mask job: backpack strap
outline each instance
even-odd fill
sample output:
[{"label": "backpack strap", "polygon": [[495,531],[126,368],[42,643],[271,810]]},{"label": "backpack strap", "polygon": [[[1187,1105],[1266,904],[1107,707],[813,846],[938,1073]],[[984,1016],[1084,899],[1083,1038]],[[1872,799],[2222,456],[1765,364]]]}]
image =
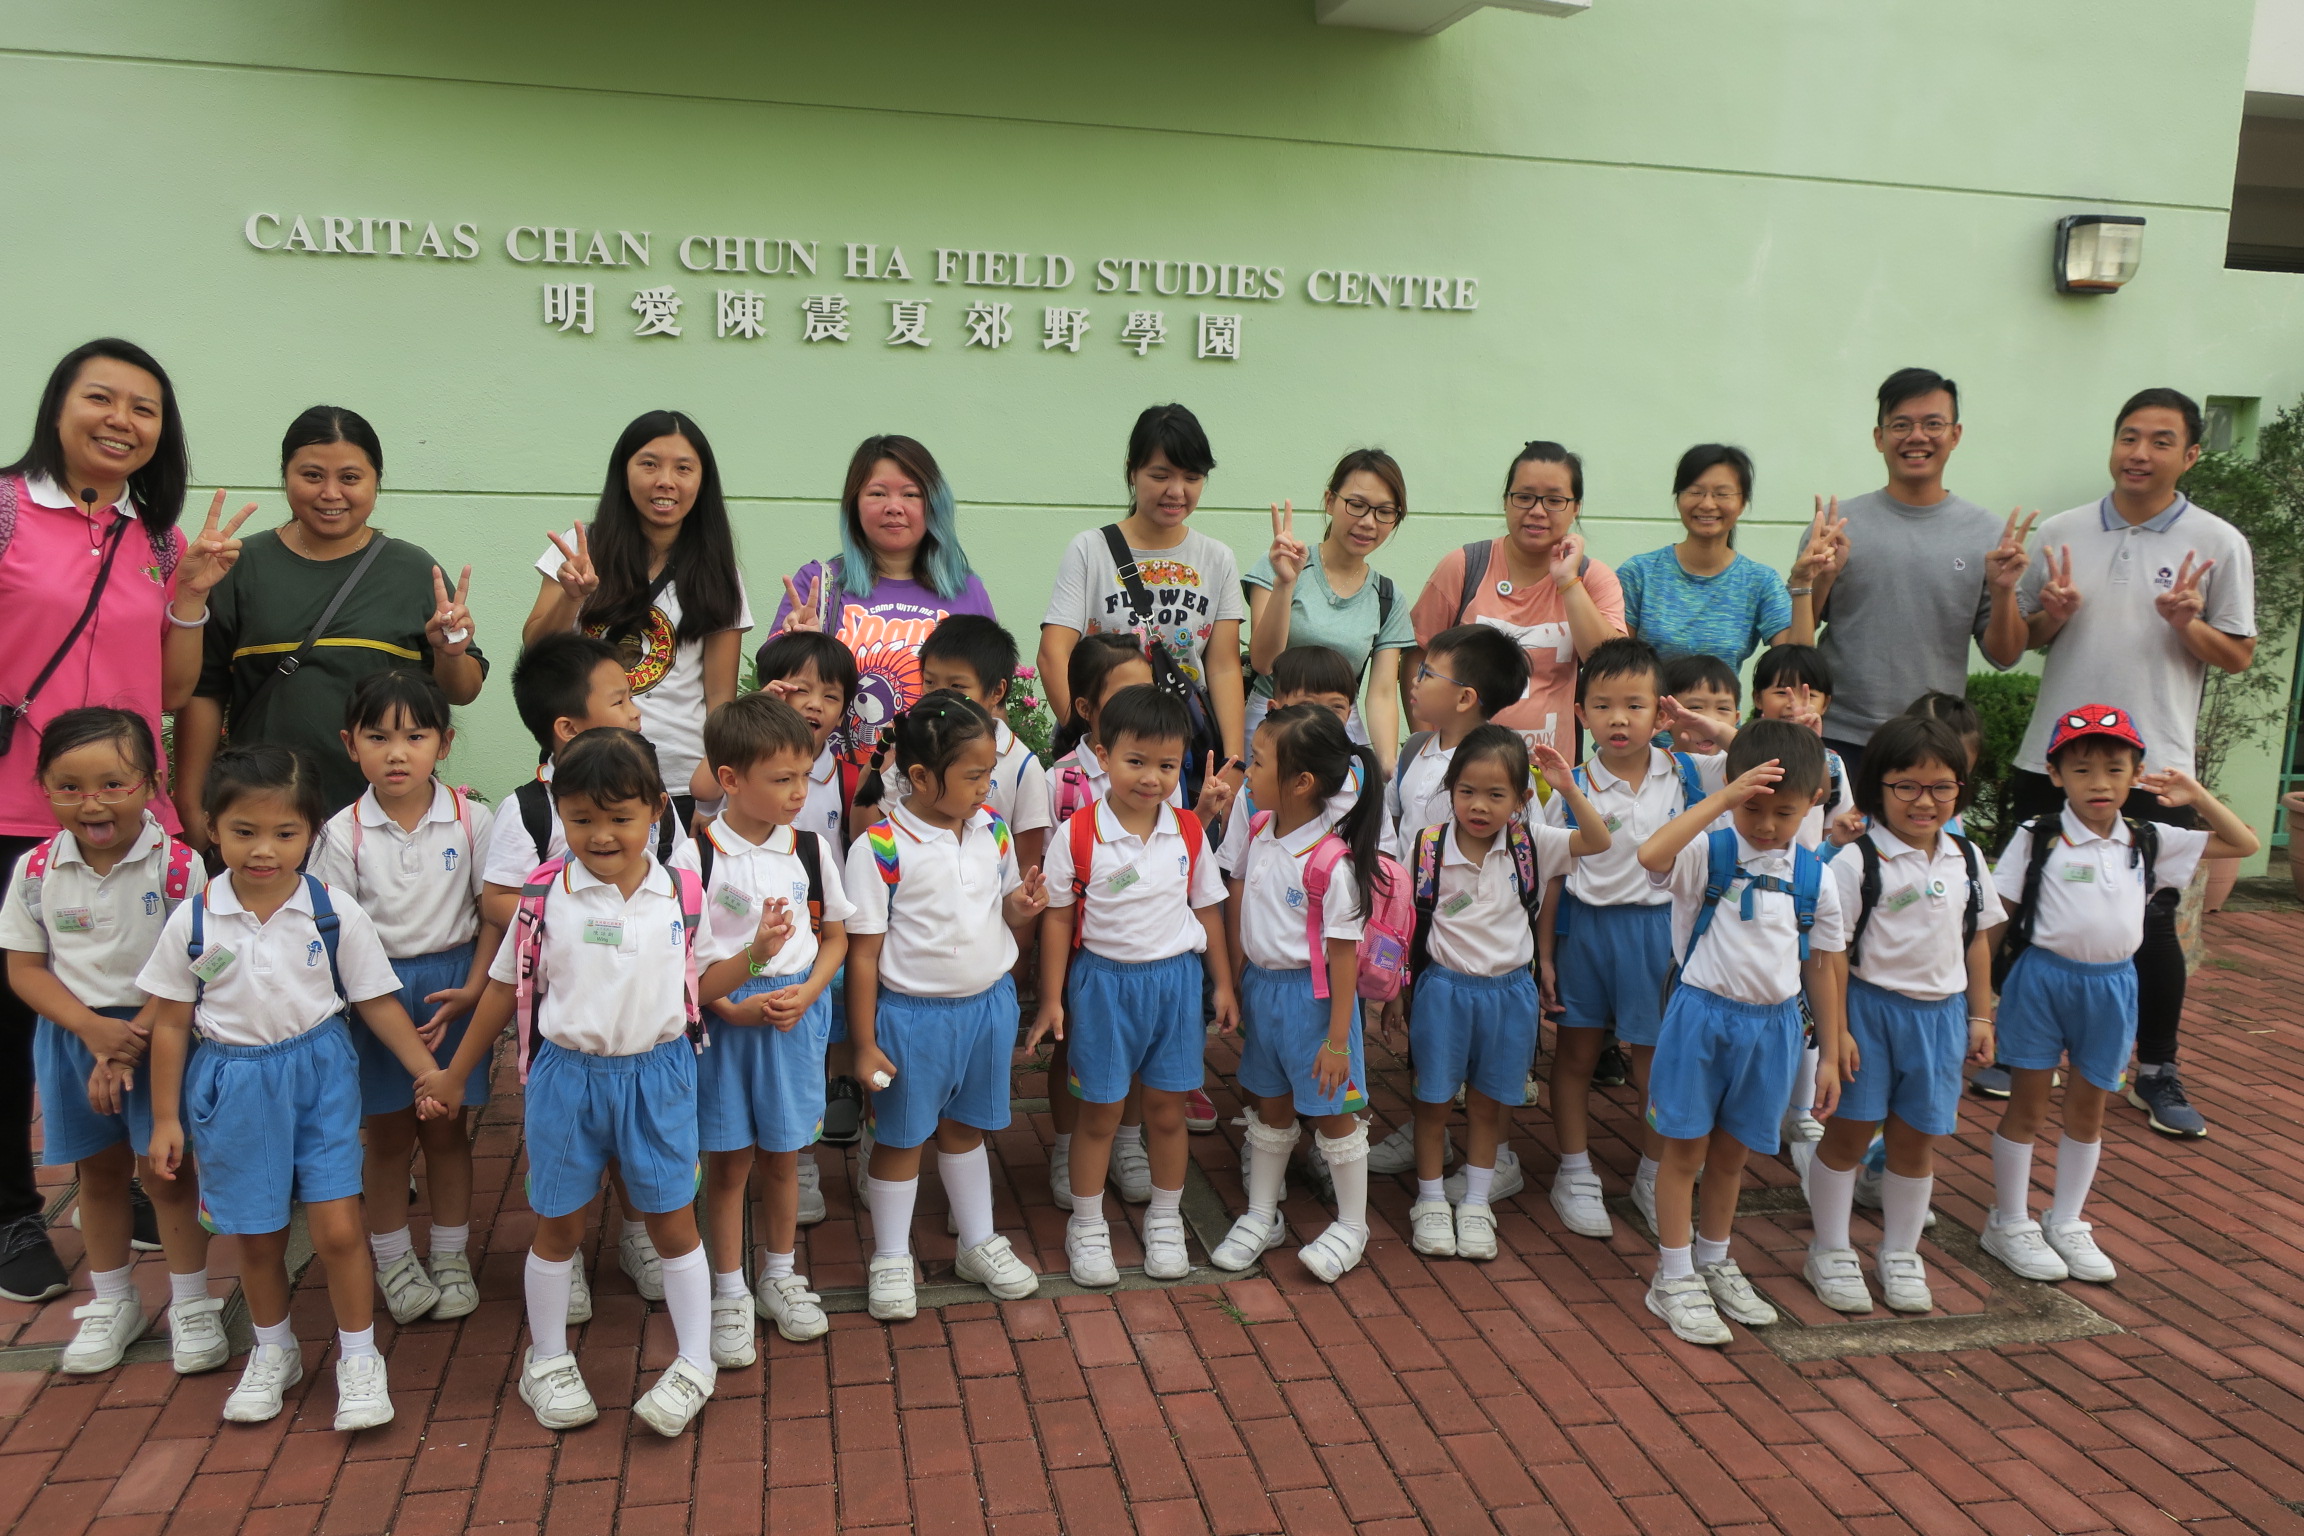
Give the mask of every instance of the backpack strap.
[{"label": "backpack strap", "polygon": [[552,818],[550,785],[538,777],[519,787],[514,796],[523,825],[533,843],[537,859],[541,862],[550,859],[551,824]]},{"label": "backpack strap", "polygon": [[1532,834],[1525,823],[1516,821],[1508,824],[1505,835],[1521,904],[1533,925],[1540,908],[1544,891],[1544,883],[1539,874],[1537,852]]},{"label": "backpack strap", "polygon": [[1406,772],[1428,743],[1434,739],[1435,733],[1430,731],[1418,731],[1410,735],[1396,760],[1393,787],[1395,802],[1400,798]]},{"label": "backpack strap", "polygon": [[1196,874],[1197,863],[1205,849],[1207,831],[1196,815],[1179,810],[1175,819],[1187,851],[1186,890],[1188,904],[1193,879]]},{"label": "backpack strap", "polygon": [[1700,772],[1691,755],[1681,751],[1675,751],[1671,754],[1678,767],[1683,798],[1683,813],[1701,803],[1706,797]]},{"label": "backpack strap", "polygon": [[1980,854],[1974,843],[1961,834],[1951,834],[1961,850],[1969,886],[1963,921],[1962,945],[1963,963],[1978,930],[1982,897],[1982,876]]},{"label": "backpack strap", "polygon": [[[1583,766],[1571,767],[1571,779],[1578,790],[1587,796],[1591,794],[1590,781]],[[1579,825],[1571,802],[1563,797],[1560,808],[1565,828],[1571,831],[1577,830]]]},{"label": "backpack strap", "polygon": [[2156,823],[2124,817],[2131,832],[2132,844],[2131,864],[2141,861],[2148,902],[2155,890],[2159,834]]},{"label": "backpack strap", "polygon": [[1090,879],[1096,837],[1095,816],[1092,810],[1087,815],[1074,814],[1065,823],[1072,865],[1071,889],[1074,909],[1072,947],[1078,950],[1084,942],[1086,892]]},{"label": "backpack strap", "polygon": [[856,795],[862,772],[862,765],[844,756],[836,759],[835,776],[839,786],[839,794],[842,840],[846,841]]},{"label": "backpack strap", "polygon": [[1708,866],[1706,887],[1680,962],[1683,968],[1710,926],[1718,904],[1740,872],[1736,860],[1736,835],[1732,829],[1717,829],[1706,834]]},{"label": "backpack strap", "polygon": [[2002,941],[2001,955],[2006,963],[1999,974],[2031,943],[2036,921],[2038,901],[2046,864],[2061,833],[2060,815],[2043,814],[2024,824],[2029,840],[2028,854],[2020,896]]},{"label": "backpack strap", "polygon": [[1799,940],[1799,957],[1804,962],[1811,958],[1810,939],[1819,904],[1825,861],[1812,850],[1795,845],[1793,858],[1794,874],[1791,894],[1793,899]]},{"label": "backpack strap", "polygon": [[1054,818],[1059,823],[1066,822],[1080,810],[1094,803],[1086,770],[1076,760],[1060,764],[1058,772],[1058,783],[1054,806]]},{"label": "backpack strap", "polygon": [[195,991],[195,1014],[204,997],[205,980],[199,976],[197,965],[204,953],[204,919],[208,908],[205,890],[193,906],[187,945],[187,962],[194,967]]},{"label": "backpack strap", "polygon": [[1410,862],[1412,871],[1412,903],[1415,915],[1410,964],[1411,977],[1421,973],[1429,963],[1430,936],[1436,913],[1439,867],[1446,824],[1442,823],[1419,829]]},{"label": "backpack strap", "polygon": [[1329,831],[1308,851],[1304,872],[1304,886],[1307,897],[1308,955],[1315,999],[1327,1000],[1330,995],[1324,960],[1324,901],[1334,866],[1344,858],[1348,850],[1342,840]]},{"label": "backpack strap", "polygon": [[699,1000],[700,972],[696,952],[697,937],[704,923],[703,882],[696,872],[683,868],[671,868],[683,926],[684,956],[684,1000],[687,1036],[694,1050],[700,1055],[711,1042]]},{"label": "backpack strap", "polygon": [[794,853],[803,867],[807,883],[807,909],[812,934],[821,937],[824,887],[822,869],[822,842],[819,834],[795,829],[793,837]]},{"label": "backpack strap", "polygon": [[513,946],[516,976],[515,985],[516,1059],[521,1082],[526,1083],[532,1055],[536,1013],[546,988],[540,972],[546,903],[549,893],[565,871],[566,859],[549,859],[532,871],[521,887],[509,940]]},{"label": "backpack strap", "polygon": [[1454,624],[1462,624],[1488,569],[1493,541],[1483,539],[1462,545],[1463,565],[1463,578]]},{"label": "backpack strap", "polygon": [[190,893],[192,869],[198,864],[199,856],[189,845],[171,836],[168,840],[168,859],[164,877],[163,898],[170,912]]},{"label": "backpack strap", "polygon": [[[708,825],[694,839],[699,876],[708,886],[717,850]],[[796,838],[801,834],[795,832]]]},{"label": "backpack strap", "polygon": [[332,905],[326,885],[315,876],[307,873],[302,876],[313,907],[314,921],[324,948],[336,994],[348,1005],[351,1000],[345,997],[338,956],[340,920]]},{"label": "backpack strap", "polygon": [[1867,835],[1856,840],[1856,846],[1862,865],[1858,897],[1858,912],[1850,931],[1847,949],[1851,969],[1861,965],[1861,946],[1870,921],[1882,894],[1882,859],[1871,837]]}]

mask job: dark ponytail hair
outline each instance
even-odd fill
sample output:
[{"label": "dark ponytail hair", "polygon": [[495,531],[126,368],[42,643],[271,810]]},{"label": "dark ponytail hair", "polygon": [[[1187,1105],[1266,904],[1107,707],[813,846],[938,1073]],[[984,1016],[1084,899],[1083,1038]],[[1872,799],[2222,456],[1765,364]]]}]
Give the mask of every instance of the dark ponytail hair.
[{"label": "dark ponytail hair", "polygon": [[1284,782],[1302,773],[1313,776],[1317,797],[1325,802],[1342,790],[1358,765],[1358,800],[1332,830],[1346,845],[1354,869],[1360,912],[1364,919],[1372,909],[1379,873],[1379,839],[1384,798],[1381,771],[1371,747],[1354,742],[1335,713],[1318,704],[1304,704],[1273,710],[1259,729],[1270,731],[1277,772]]},{"label": "dark ponytail hair", "polygon": [[1443,787],[1452,792],[1467,767],[1482,760],[1496,760],[1504,769],[1507,782],[1522,789],[1524,799],[1531,782],[1531,761],[1526,741],[1517,731],[1489,722],[1477,727],[1462,738],[1443,776]]},{"label": "dark ponytail hair", "polygon": [[897,771],[907,776],[913,766],[927,767],[941,788],[946,772],[963,747],[980,738],[994,735],[994,723],[989,713],[964,695],[941,689],[926,694],[908,709],[896,715],[880,736],[853,800],[859,810],[877,805],[884,795],[884,768],[890,749],[894,748]]},{"label": "dark ponytail hair", "polygon": [[629,485],[629,462],[650,442],[673,435],[686,439],[697,455],[701,474],[695,500],[665,561],[682,610],[675,641],[691,641],[732,628],[738,621],[741,599],[734,543],[716,461],[709,443],[692,419],[678,411],[656,410],[635,418],[623,431],[612,450],[603,489],[587,534],[600,585],[581,609],[580,623],[611,638],[638,633],[648,620],[649,548]]},{"label": "dark ponytail hair", "polygon": [[[116,743],[123,757],[149,779],[158,775],[158,753],[150,725],[140,714],[112,707],[90,706],[63,711],[53,718],[41,732],[35,774],[42,779],[60,756],[105,741]],[[163,791],[156,782],[152,786],[155,796]]]},{"label": "dark ponytail hair", "polygon": [[328,815],[318,772],[308,758],[298,750],[275,743],[228,746],[215,757],[203,787],[202,806],[204,816],[212,825],[241,799],[263,795],[277,795],[288,801],[316,841]]},{"label": "dark ponytail hair", "polygon": [[306,409],[291,422],[284,435],[281,446],[281,471],[284,476],[296,452],[308,446],[350,443],[365,455],[377,480],[381,483],[383,457],[379,439],[370,423],[358,413],[346,408],[328,405],[318,405]]},{"label": "dark ponytail hair", "polygon": [[639,733],[615,727],[598,727],[575,736],[557,753],[551,785],[554,801],[573,796],[591,801],[596,806],[641,800],[654,808],[661,808],[665,792],[654,745]]},{"label": "dark ponytail hair", "polygon": [[1088,736],[1089,727],[1081,713],[1082,701],[1095,702],[1112,672],[1129,661],[1145,659],[1141,643],[1130,633],[1094,633],[1083,636],[1075,645],[1067,662],[1066,678],[1071,704],[1070,714],[1059,726],[1052,743],[1052,756],[1060,757],[1070,752]]}]

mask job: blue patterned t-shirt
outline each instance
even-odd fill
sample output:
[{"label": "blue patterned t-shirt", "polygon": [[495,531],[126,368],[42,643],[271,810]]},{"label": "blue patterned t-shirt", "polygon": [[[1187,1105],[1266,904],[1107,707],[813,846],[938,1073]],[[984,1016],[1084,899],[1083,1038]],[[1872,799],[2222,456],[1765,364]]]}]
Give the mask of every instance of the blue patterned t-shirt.
[{"label": "blue patterned t-shirt", "polygon": [[1740,669],[1750,653],[1792,624],[1792,606],[1786,583],[1776,571],[1740,554],[1723,571],[1711,576],[1693,576],[1682,567],[1673,547],[1668,546],[1633,556],[1618,567],[1629,633],[1650,643],[1666,660],[1693,654],[1713,655]]}]

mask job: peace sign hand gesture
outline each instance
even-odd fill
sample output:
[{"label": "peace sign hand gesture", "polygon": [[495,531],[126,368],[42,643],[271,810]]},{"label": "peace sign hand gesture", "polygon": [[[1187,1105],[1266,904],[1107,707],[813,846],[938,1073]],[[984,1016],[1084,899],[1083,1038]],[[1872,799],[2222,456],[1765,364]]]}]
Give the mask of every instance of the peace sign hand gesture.
[{"label": "peace sign hand gesture", "polygon": [[425,630],[428,645],[435,657],[451,658],[464,655],[469,649],[473,638],[473,626],[467,602],[472,568],[468,565],[463,567],[452,599],[441,568],[435,564],[431,570],[436,605]]},{"label": "peace sign hand gesture", "polygon": [[548,533],[548,537],[563,556],[563,561],[555,577],[570,601],[579,609],[599,587],[600,579],[589,552],[587,527],[580,523],[574,529],[574,544],[572,548],[556,531]]},{"label": "peace sign hand gesture", "polygon": [[2155,598],[2155,607],[2162,618],[2181,634],[2204,611],[2205,597],[2201,589],[2201,580],[2214,564],[2214,560],[2204,560],[2196,568],[2193,564],[2193,554],[2187,551],[2171,589]]},{"label": "peace sign hand gesture", "polygon": [[2038,595],[2042,612],[2059,625],[2068,621],[2083,603],[2082,595],[2073,583],[2072,555],[2068,545],[2064,545],[2056,552],[2043,552],[2046,563],[2046,577]]},{"label": "peace sign hand gesture", "polygon": [[176,572],[178,592],[205,598],[238,560],[243,541],[236,535],[243,523],[258,510],[256,503],[248,504],[226,524],[219,526],[226,493],[221,487],[215,494],[199,534],[180,558]]},{"label": "peace sign hand gesture", "polygon": [[1791,569],[1791,585],[1813,585],[1817,577],[1835,572],[1844,565],[1847,551],[1846,520],[1838,514],[1837,497],[1826,498],[1820,495],[1815,498],[1815,512],[1807,538]]},{"label": "peace sign hand gesture", "polygon": [[783,578],[789,609],[780,632],[787,633],[798,631],[821,631],[823,626],[820,608],[825,586],[825,574],[820,567],[811,593],[806,595],[796,588],[792,576]]},{"label": "peace sign hand gesture", "polygon": [[1996,592],[2014,592],[2029,564],[2026,546],[2029,534],[2040,514],[2036,509],[2018,525],[2019,509],[2010,513],[1999,544],[1986,554],[1987,585]]},{"label": "peace sign hand gesture", "polygon": [[1309,548],[1293,535],[1293,508],[1292,500],[1271,506],[1273,537],[1267,556],[1277,582],[1293,583],[1300,575],[1310,557]]}]

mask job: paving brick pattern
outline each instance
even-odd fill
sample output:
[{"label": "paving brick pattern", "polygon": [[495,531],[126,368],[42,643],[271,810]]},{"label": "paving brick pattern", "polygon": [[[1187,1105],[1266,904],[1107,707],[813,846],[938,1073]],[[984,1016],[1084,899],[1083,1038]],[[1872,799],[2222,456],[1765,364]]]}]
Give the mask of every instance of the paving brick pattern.
[{"label": "paving brick pattern", "polygon": [[[2219,916],[2187,1021],[2188,1080],[2216,1130],[2208,1143],[2172,1146],[2116,1110],[2094,1216],[2123,1278],[2080,1296],[2121,1330],[2068,1342],[1790,1364],[1749,1333],[1722,1353],[1680,1346],[1642,1308],[1647,1251],[1629,1232],[1604,1245],[1564,1234],[1544,1199],[1544,1113],[1522,1112],[1532,1187],[1504,1217],[1505,1254],[1488,1266],[1422,1261],[1404,1243],[1406,1190],[1381,1188],[1369,1262],[1331,1290],[1280,1253],[1266,1275],[1227,1285],[952,1307],[891,1329],[852,1313],[807,1347],[770,1339],[762,1366],[725,1374],[696,1434],[667,1442],[629,1422],[634,1391],[670,1358],[669,1330],[595,1254],[597,1313],[579,1343],[602,1421],[563,1438],[539,1430],[508,1384],[520,1340],[519,1266],[528,1231],[509,1101],[483,1126],[476,1245],[485,1250],[481,1311],[457,1324],[381,1325],[399,1418],[384,1431],[335,1435],[325,1299],[315,1270],[296,1299],[309,1376],[281,1421],[225,1431],[216,1416],[233,1371],[183,1381],[156,1363],[85,1381],[0,1372],[0,1523],[30,1533],[726,1533],[842,1531],[1152,1533],[1484,1532],[1659,1536],[1704,1532],[2049,1533],[2304,1532],[2304,1165],[2299,1149],[2304,917],[2291,912]],[[1049,1263],[1061,1236],[1043,1179],[1042,1125],[1020,1125],[995,1146],[1009,1170],[999,1222]],[[1976,1226],[1988,1195],[1990,1110],[1971,1100],[1938,1201],[1948,1216]],[[1813,1312],[1785,1271],[1806,1235],[1798,1215],[1749,1222],[1738,1255],[1778,1303]],[[843,1171],[829,1172],[834,1218],[810,1236],[808,1262],[825,1285],[854,1279],[860,1238]],[[1621,1091],[1597,1150],[1615,1188],[1631,1163]],[[1999,1274],[1941,1274],[1948,1311],[1983,1309]],[[0,1319],[20,1337],[54,1332],[75,1296]],[[1194,1144],[1217,1189],[1238,1198],[1228,1136]],[[932,1192],[919,1222],[931,1275],[949,1254]],[[1325,1216],[1298,1191],[1288,1210],[1306,1232]],[[1398,1109],[1396,1066],[1377,1103]]]}]

